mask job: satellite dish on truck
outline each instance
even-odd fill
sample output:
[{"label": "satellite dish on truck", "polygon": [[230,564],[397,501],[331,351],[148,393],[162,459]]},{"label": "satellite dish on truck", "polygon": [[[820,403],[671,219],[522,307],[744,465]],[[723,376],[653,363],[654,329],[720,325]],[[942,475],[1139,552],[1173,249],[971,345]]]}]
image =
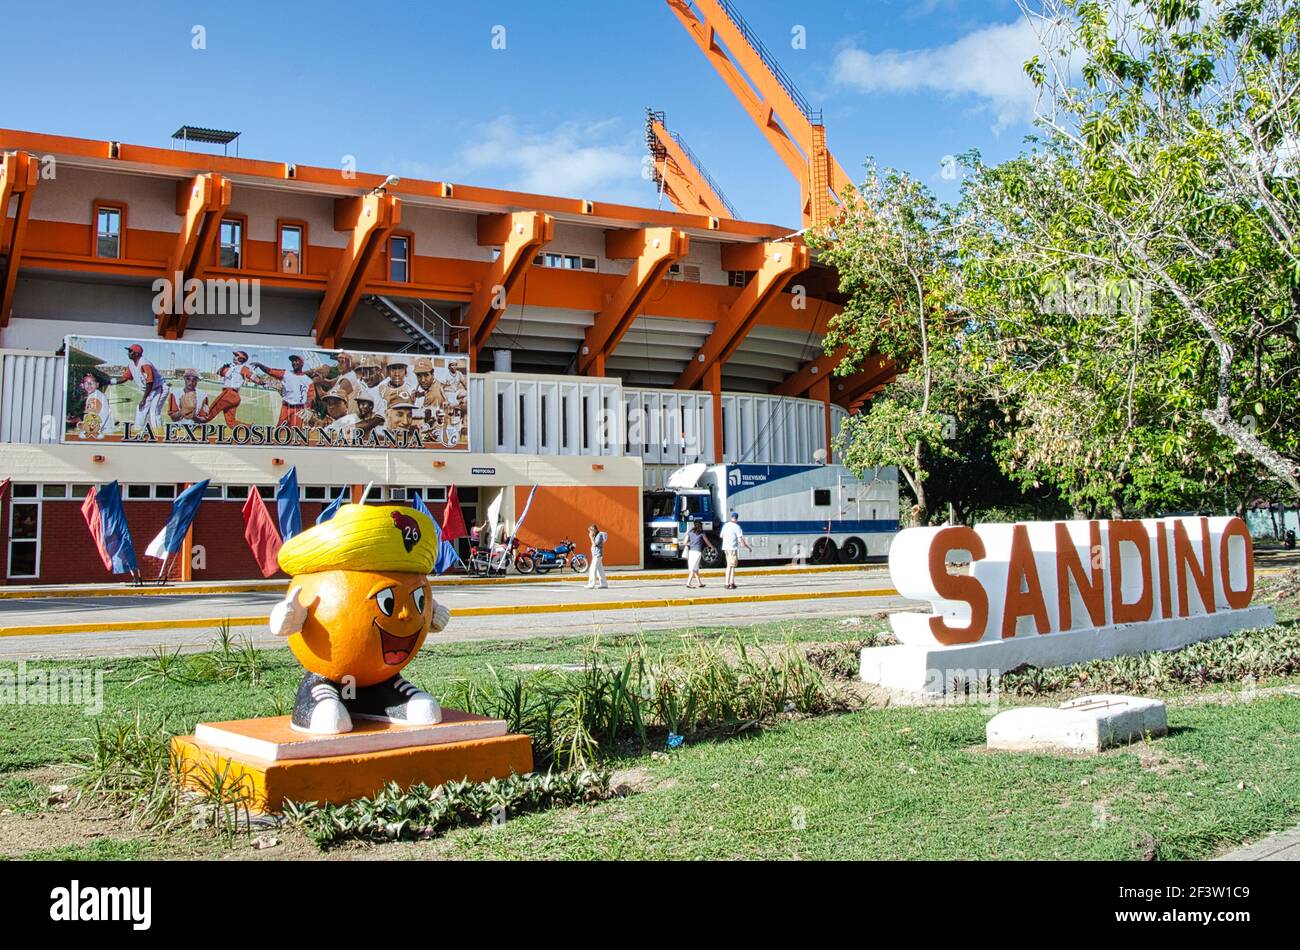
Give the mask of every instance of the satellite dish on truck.
[{"label": "satellite dish on truck", "polygon": [[665,488],[670,489],[695,488],[708,467],[705,463],[694,463],[678,469],[669,474],[665,481]]}]

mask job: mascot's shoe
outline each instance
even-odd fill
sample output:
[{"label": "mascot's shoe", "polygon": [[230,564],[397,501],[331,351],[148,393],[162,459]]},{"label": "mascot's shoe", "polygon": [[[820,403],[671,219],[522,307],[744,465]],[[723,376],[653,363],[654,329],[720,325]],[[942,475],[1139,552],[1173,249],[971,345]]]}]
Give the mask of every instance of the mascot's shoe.
[{"label": "mascot's shoe", "polygon": [[352,731],[353,726],[350,714],[343,702],[336,684],[316,674],[309,673],[300,682],[291,719],[291,727],[296,730],[314,734],[331,735],[343,734]]},{"label": "mascot's shoe", "polygon": [[371,686],[358,688],[355,699],[348,699],[348,708],[355,717],[407,725],[426,725],[442,722],[442,710],[431,695],[398,675],[386,681]]}]

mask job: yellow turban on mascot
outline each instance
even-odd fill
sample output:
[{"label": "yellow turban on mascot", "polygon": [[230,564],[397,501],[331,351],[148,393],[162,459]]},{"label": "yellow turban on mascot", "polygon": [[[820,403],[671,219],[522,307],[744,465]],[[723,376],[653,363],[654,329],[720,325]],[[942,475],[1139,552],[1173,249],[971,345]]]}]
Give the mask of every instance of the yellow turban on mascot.
[{"label": "yellow turban on mascot", "polygon": [[307,671],[299,687],[291,721],[293,728],[311,733],[334,734],[350,732],[354,718],[415,725],[441,722],[441,710],[434,698],[399,675],[421,647],[430,631],[442,631],[450,618],[448,609],[434,602],[428,580],[440,546],[438,528],[428,516],[413,509],[352,504],[343,506],[334,517],[291,538],[279,550],[279,566],[291,576],[288,596],[271,611],[271,633],[288,638],[289,648]]}]

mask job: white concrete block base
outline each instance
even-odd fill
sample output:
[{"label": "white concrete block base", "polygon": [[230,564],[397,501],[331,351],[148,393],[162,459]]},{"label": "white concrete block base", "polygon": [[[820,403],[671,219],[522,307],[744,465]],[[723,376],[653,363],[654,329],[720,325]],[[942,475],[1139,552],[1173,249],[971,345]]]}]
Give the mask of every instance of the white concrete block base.
[{"label": "white concrete block base", "polygon": [[1037,635],[1024,635],[955,646],[926,646],[898,645],[862,649],[860,675],[864,682],[938,698],[954,690],[954,684],[976,684],[1025,664],[1045,668],[1153,651],[1166,651],[1248,629],[1270,626],[1276,621],[1271,607],[1251,606],[1243,609],[1189,617]]},{"label": "white concrete block base", "polygon": [[1166,734],[1168,730],[1165,704],[1158,700],[1118,695],[1099,695],[1072,700],[1056,708],[1026,707],[1009,710],[992,717],[986,728],[987,747],[998,750],[1074,754],[1092,754],[1108,748]]}]

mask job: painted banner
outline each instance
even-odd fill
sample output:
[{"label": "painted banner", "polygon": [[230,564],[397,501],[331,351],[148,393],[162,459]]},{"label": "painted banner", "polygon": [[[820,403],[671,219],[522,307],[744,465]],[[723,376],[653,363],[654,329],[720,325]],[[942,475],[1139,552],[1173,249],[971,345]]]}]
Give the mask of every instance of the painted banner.
[{"label": "painted banner", "polygon": [[323,447],[403,450],[468,451],[468,359],[462,355],[382,354],[277,346],[71,336],[66,338],[66,416],[63,440],[70,443],[111,442],[142,444],[211,444],[278,448]]}]

